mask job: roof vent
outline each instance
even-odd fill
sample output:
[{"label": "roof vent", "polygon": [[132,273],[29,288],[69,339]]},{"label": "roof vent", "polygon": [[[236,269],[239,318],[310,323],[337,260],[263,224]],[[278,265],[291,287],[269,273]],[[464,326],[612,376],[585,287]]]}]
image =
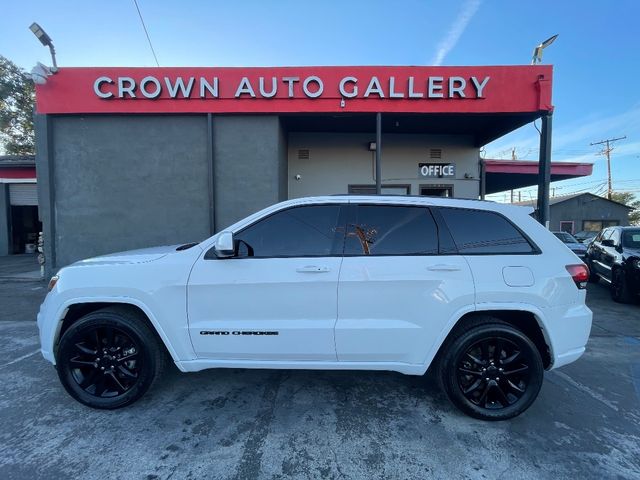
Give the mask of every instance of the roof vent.
[{"label": "roof vent", "polygon": [[442,157],[442,149],[440,148],[431,148],[429,152],[429,158],[432,159],[441,159]]},{"label": "roof vent", "polygon": [[300,160],[308,160],[310,157],[310,153],[309,149],[299,149],[297,153],[297,158]]}]

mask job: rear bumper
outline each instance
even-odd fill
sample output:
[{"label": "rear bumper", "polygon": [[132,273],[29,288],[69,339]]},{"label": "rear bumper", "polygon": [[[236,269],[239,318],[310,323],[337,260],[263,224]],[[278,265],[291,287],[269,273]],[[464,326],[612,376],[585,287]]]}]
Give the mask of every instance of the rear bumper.
[{"label": "rear bumper", "polygon": [[546,309],[545,328],[551,347],[551,356],[552,364],[550,369],[554,369],[573,362],[583,354],[590,335],[592,320],[592,312],[586,305],[582,304],[571,305]]}]

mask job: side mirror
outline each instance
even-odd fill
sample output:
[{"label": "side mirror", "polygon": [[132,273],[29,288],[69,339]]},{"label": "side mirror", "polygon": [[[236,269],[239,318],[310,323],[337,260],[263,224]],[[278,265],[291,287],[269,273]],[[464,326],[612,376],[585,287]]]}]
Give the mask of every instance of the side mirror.
[{"label": "side mirror", "polygon": [[601,244],[606,247],[614,247],[614,243],[612,239],[604,239],[606,240],[602,240]]},{"label": "side mirror", "polygon": [[216,240],[214,248],[215,249],[215,253],[218,258],[226,258],[231,257],[235,255],[235,246],[233,233],[229,231],[225,231],[220,233]]}]

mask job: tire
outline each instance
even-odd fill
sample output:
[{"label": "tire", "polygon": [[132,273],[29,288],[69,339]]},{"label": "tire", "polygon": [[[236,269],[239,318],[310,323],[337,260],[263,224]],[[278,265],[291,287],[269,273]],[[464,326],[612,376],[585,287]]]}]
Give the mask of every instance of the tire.
[{"label": "tire", "polygon": [[90,407],[100,409],[115,409],[129,405],[141,397],[161,374],[166,362],[167,354],[160,340],[141,315],[125,307],[110,307],[87,314],[69,327],[60,340],[57,355],[56,368],[60,379],[67,392],[76,400]]},{"label": "tire", "polygon": [[448,341],[439,363],[439,377],[445,392],[453,404],[466,414],[478,419],[491,421],[506,420],[517,416],[527,410],[537,397],[543,382],[544,366],[539,351],[530,339],[519,330],[506,323],[492,317],[483,317]]},{"label": "tire", "polygon": [[612,273],[612,279],[610,287],[611,298],[615,301],[619,303],[630,303],[632,300],[632,296],[626,277],[624,270],[620,268],[615,268]]}]

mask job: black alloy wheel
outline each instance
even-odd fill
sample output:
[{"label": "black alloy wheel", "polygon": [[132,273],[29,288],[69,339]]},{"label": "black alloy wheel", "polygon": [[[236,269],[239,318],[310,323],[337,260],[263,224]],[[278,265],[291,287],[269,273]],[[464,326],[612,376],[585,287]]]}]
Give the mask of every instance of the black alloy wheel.
[{"label": "black alloy wheel", "polygon": [[632,301],[632,297],[626,277],[624,270],[620,268],[615,268],[612,273],[612,280],[610,288],[611,298],[615,301],[621,303],[629,303]]},{"label": "black alloy wheel", "polygon": [[57,355],[57,368],[59,376],[66,390],[77,400],[93,408],[113,409],[125,406],[133,402],[145,393],[159,374],[164,362],[165,353],[155,334],[135,311],[116,307],[96,311],[87,315],[71,325],[61,338]]},{"label": "black alloy wheel", "polygon": [[485,420],[503,420],[515,417],[525,411],[537,397],[543,381],[544,366],[538,349],[526,335],[511,325],[491,317],[480,317],[477,322],[471,323],[464,330],[455,332],[455,336],[446,343],[440,361],[440,378],[445,391],[453,403],[464,412],[473,417]]},{"label": "black alloy wheel", "polygon": [[460,359],[457,367],[458,377],[458,384],[464,396],[473,404],[487,409],[499,409],[511,406],[520,399],[526,391],[529,381],[531,359],[527,357],[513,341],[500,337],[490,337],[481,340],[471,345]]}]

